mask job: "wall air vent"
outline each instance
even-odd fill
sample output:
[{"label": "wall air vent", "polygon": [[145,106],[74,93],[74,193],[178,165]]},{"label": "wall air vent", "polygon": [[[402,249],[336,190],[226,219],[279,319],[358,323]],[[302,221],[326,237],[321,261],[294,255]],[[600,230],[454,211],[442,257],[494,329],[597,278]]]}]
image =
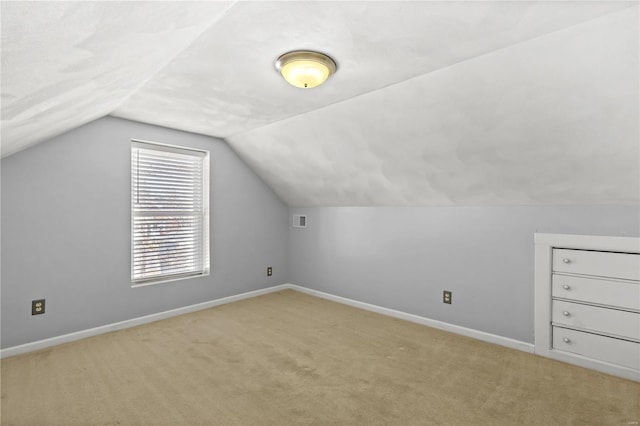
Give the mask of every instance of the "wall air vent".
[{"label": "wall air vent", "polygon": [[293,215],[293,227],[296,228],[307,228],[307,216],[305,215]]}]

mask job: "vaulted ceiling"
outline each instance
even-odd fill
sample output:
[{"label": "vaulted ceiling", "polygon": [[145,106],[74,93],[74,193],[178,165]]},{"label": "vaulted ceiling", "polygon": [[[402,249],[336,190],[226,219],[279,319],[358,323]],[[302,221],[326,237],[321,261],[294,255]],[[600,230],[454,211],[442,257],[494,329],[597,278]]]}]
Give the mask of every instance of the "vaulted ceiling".
[{"label": "vaulted ceiling", "polygon": [[[639,79],[638,2],[432,2],[310,2],[1,2],[2,18],[2,156],[11,154],[100,117],[110,115],[224,138],[290,206],[384,205],[640,203]],[[296,89],[283,81],[272,66],[279,54],[296,49],[320,50],[337,59],[338,71],[324,86],[308,90]]]}]

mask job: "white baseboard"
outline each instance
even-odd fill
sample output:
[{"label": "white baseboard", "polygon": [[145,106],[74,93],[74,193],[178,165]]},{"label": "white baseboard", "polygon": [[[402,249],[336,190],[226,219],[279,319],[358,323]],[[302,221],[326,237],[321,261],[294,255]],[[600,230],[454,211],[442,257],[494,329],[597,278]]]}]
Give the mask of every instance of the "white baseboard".
[{"label": "white baseboard", "polygon": [[385,315],[466,336],[507,347],[531,353],[534,352],[535,345],[497,335],[455,325],[419,316],[326,293],[292,284],[283,284],[275,286],[201,303],[144,316],[50,338],[7,348],[0,350],[0,358],[21,354],[105,333],[132,327],[225,304],[274,292],[290,289],[314,296]]},{"label": "white baseboard", "polygon": [[201,303],[170,310],[97,327],[20,345],[0,350],[0,358],[3,358],[33,351],[105,333],[132,327],[160,320],[217,306],[274,292],[291,288],[290,284],[284,284],[271,287],[213,300]]},{"label": "white baseboard", "polygon": [[355,307],[385,315],[454,333],[477,339],[483,341],[530,353],[534,353],[534,344],[529,343],[493,334],[476,330],[416,315],[403,312],[346,298],[299,286],[290,283],[289,288],[311,295]]},{"label": "white baseboard", "polygon": [[584,368],[600,371],[611,375],[635,381],[640,382],[640,371],[622,366],[608,363],[579,355],[571,353],[564,353],[558,350],[547,350],[544,354],[536,353],[539,355],[567,363],[577,365]]}]

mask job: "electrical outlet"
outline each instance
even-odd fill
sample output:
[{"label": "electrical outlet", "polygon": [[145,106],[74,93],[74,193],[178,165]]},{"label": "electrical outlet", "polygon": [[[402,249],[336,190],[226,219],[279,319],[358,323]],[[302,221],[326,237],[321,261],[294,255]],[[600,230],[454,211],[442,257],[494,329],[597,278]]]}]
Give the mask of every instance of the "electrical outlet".
[{"label": "electrical outlet", "polygon": [[443,303],[448,304],[452,304],[452,292],[450,291],[443,291]]},{"label": "electrical outlet", "polygon": [[273,274],[273,269],[272,267],[268,267],[267,270],[267,276],[272,276]]},{"label": "electrical outlet", "polygon": [[33,300],[32,303],[32,315],[37,315],[44,314],[45,312],[45,299],[41,299],[37,300]]}]

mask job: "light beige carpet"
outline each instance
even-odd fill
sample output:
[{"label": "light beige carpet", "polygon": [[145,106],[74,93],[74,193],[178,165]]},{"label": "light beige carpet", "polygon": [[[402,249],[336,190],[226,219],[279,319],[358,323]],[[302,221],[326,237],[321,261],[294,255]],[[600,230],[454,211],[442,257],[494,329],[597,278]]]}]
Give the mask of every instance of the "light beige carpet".
[{"label": "light beige carpet", "polygon": [[2,360],[2,415],[2,425],[409,425],[627,425],[640,420],[640,384],[547,359],[357,309],[288,290]]}]

